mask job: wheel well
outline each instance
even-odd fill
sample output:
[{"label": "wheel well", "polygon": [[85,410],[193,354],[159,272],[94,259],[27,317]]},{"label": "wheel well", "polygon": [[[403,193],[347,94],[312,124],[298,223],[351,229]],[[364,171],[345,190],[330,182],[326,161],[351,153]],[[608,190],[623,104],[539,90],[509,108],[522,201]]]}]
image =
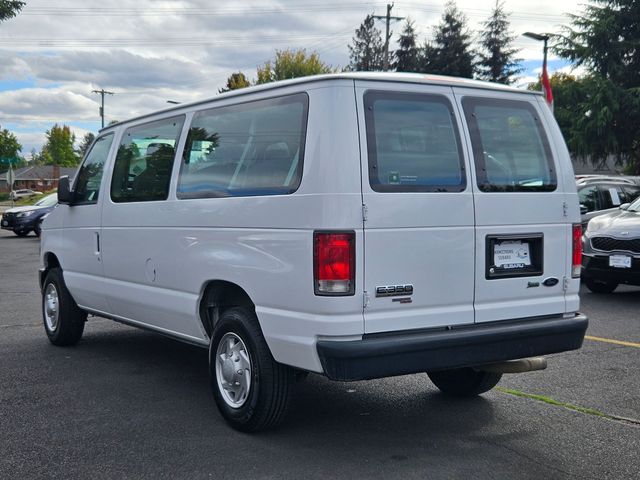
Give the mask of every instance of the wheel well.
[{"label": "wheel well", "polygon": [[52,268],[60,267],[60,263],[56,255],[48,251],[43,257],[44,261],[44,270],[40,274],[40,283],[41,289],[47,274]]},{"label": "wheel well", "polygon": [[237,306],[245,306],[255,310],[255,305],[245,290],[236,284],[230,282],[218,280],[208,282],[205,286],[199,308],[200,319],[207,334],[211,336],[214,327],[218,319],[226,309]]}]

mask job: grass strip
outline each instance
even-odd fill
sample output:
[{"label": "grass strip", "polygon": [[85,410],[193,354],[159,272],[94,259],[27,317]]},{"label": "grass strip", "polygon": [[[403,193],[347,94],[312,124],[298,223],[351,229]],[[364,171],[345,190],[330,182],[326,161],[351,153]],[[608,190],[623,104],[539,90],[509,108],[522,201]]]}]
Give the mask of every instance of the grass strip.
[{"label": "grass strip", "polygon": [[610,420],[638,426],[640,426],[640,421],[623,417],[608,414],[592,408],[583,407],[564,402],[559,401],[547,396],[527,393],[517,390],[500,387],[496,387],[497,390],[503,393],[518,397],[525,398],[564,408],[570,410],[585,414]]}]

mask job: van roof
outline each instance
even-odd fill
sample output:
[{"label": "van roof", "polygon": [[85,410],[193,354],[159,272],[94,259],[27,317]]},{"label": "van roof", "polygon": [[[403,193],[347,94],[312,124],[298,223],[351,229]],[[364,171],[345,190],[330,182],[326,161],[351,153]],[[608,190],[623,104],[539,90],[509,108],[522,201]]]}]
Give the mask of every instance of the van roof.
[{"label": "van roof", "polygon": [[193,102],[181,104],[145,114],[112,124],[100,130],[102,132],[126,123],[163,113],[181,110],[221,99],[235,97],[302,84],[344,79],[425,84],[431,85],[450,86],[522,93],[542,96],[541,92],[532,91],[501,84],[463,78],[438,75],[414,73],[382,72],[343,72],[338,73],[307,76],[262,84],[222,93],[216,96]]}]

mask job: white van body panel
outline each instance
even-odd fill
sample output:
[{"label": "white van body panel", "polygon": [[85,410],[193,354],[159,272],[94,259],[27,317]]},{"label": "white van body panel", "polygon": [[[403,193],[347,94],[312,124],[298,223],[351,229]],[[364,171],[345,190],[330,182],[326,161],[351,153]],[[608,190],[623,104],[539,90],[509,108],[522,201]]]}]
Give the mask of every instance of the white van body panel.
[{"label": "white van body panel", "polygon": [[[216,280],[238,285],[251,299],[268,347],[276,361],[302,369],[323,373],[318,342],[357,342],[370,335],[463,327],[476,328],[474,324],[577,311],[579,280],[571,278],[571,222],[579,223],[578,203],[568,155],[558,127],[540,97],[514,89],[458,79],[420,75],[344,74],[283,82],[218,96],[215,100],[177,107],[109,127],[100,134],[116,134],[103,175],[98,204],[89,206],[60,206],[48,217],[42,239],[42,264],[49,253],[57,256],[72,296],[83,309],[207,347],[209,338],[199,313],[206,286]],[[184,144],[192,117],[199,111],[299,93],[307,94],[309,103],[301,184],[295,193],[259,196],[181,199],[176,194]],[[370,187],[364,95],[369,90],[439,95],[451,103],[452,120],[458,131],[466,185],[462,192],[379,193]],[[518,99],[533,104],[541,117],[554,155],[558,186],[554,192],[484,193],[477,186],[471,141],[460,101],[466,96]],[[167,200],[116,203],[109,197],[114,163],[120,141],[127,128],[184,114],[185,120],[177,147]],[[314,232],[323,230],[355,232],[355,292],[351,296],[321,296],[314,294]],[[485,239],[488,234],[544,233],[544,274],[537,278],[485,279]],[[389,297],[376,297],[376,289],[383,285],[414,285],[410,303],[395,302]],[[561,281],[553,287],[527,288],[527,283],[555,276]]]},{"label": "white van body panel", "polygon": [[[567,246],[571,229],[567,229],[566,202],[564,183],[565,171],[559,166],[568,159],[558,157],[559,153],[549,139],[558,184],[556,190],[549,192],[484,192],[479,189],[476,168],[471,169],[475,208],[476,233],[475,238],[475,319],[476,323],[565,313],[564,279],[571,273],[567,268]],[[543,273],[538,276],[486,279],[486,254],[488,235],[543,235]],[[534,106],[537,115],[543,116],[541,107],[534,96],[527,94],[505,93],[453,87],[460,115],[464,116],[462,103],[466,97],[500,99],[522,102]],[[468,149],[472,152],[471,137],[466,121],[464,126]],[[554,278],[559,281],[552,287],[543,286],[542,282],[548,278]]]},{"label": "white van body panel", "polygon": [[[321,372],[314,341],[318,335],[337,336],[361,335],[363,331],[362,295],[337,298],[316,297],[313,293],[313,231],[319,229],[356,230],[356,256],[361,257],[363,249],[359,158],[352,81],[343,81],[333,86],[308,89],[309,102],[317,107],[309,110],[302,184],[294,195],[284,195],[191,199],[177,199],[176,192],[178,161],[175,166],[168,200],[155,202],[114,203],[108,196],[110,178],[106,179],[102,237],[105,270],[104,291],[109,301],[110,312],[122,319],[139,322],[149,327],[206,343],[208,339],[198,313],[202,293],[207,282],[221,280],[241,286],[253,301],[267,342],[276,360]],[[274,92],[273,97],[300,92],[299,88]],[[361,285],[363,270],[359,269],[356,278],[356,285]],[[201,109],[218,106],[216,102]]]},{"label": "white van body panel", "polygon": [[[421,192],[376,192],[371,187],[366,141],[367,137],[363,98],[366,91],[385,91],[437,95],[446,98],[455,109],[451,87],[432,86],[427,89],[420,85],[357,81],[356,86],[356,97],[358,104],[360,136],[362,144],[363,201],[366,206],[367,218],[365,225],[365,288],[369,297],[365,313],[365,333],[427,328],[443,325],[470,324],[474,322],[473,298],[474,278],[474,224],[473,197],[468,175],[466,179],[466,191],[437,193]],[[413,284],[412,303],[400,303],[392,297],[376,297],[376,289],[381,286]],[[465,154],[465,172],[469,171],[468,159]],[[462,126],[457,122],[458,131]]]}]

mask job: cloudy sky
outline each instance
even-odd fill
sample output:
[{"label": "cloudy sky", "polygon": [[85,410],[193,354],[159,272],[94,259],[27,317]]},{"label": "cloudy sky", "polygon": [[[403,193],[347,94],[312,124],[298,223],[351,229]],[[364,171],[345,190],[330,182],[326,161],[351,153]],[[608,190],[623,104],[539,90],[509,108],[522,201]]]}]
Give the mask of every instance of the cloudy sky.
[{"label": "cloudy sky", "polygon": [[[215,96],[231,73],[239,71],[254,79],[256,67],[273,57],[276,49],[301,48],[318,52],[322,60],[338,68],[349,64],[347,44],[367,13],[385,14],[387,2],[366,2],[362,0],[263,0],[223,2],[212,0],[101,0],[27,0],[27,5],[17,17],[0,24],[0,125],[16,133],[27,157],[33,148],[40,149],[45,133],[55,122],[71,125],[79,140],[86,131],[96,132],[100,128],[99,97],[91,90],[103,88],[116,94],[106,97],[106,121],[119,120],[167,107],[167,100],[183,102]],[[568,13],[579,13],[582,7],[576,0],[505,0],[514,33],[533,32],[556,32],[568,22]],[[392,15],[412,18],[422,39],[431,35],[442,14],[444,0],[410,1],[396,0]],[[525,84],[539,73],[542,56],[541,43],[520,36],[514,44],[519,48],[525,70],[521,83]],[[457,4],[467,16],[471,29],[477,32],[495,4],[494,0],[458,0]],[[550,70],[568,69],[566,62],[550,57]],[[391,27],[395,34],[400,31],[402,23],[395,23]]]}]

